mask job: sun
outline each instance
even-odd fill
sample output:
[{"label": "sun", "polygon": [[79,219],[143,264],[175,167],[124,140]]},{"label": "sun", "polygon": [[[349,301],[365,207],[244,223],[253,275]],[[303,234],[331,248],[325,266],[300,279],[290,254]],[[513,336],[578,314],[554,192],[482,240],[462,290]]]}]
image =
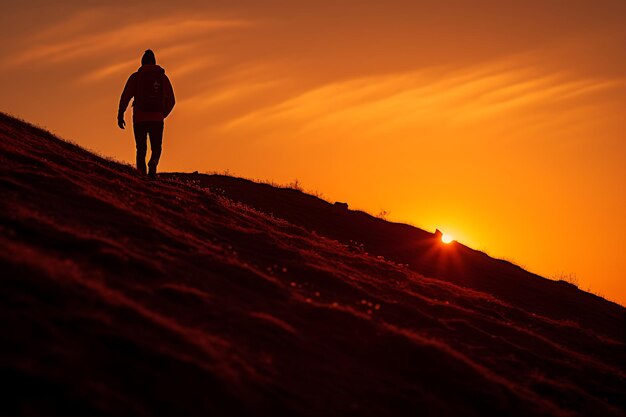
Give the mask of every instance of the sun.
[{"label": "sun", "polygon": [[446,244],[448,244],[455,240],[454,239],[451,235],[445,233],[441,235],[441,241]]}]

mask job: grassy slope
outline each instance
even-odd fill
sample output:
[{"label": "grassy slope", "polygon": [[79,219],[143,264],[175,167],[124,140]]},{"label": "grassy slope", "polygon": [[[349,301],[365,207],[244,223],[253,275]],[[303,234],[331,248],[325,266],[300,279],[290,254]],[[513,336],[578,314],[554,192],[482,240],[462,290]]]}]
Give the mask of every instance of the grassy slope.
[{"label": "grassy slope", "polygon": [[446,246],[435,235],[405,224],[391,223],[362,212],[339,208],[323,200],[289,188],[279,188],[231,176],[175,173],[163,175],[168,178],[185,181],[256,208],[344,243],[354,246],[355,242],[365,251],[405,265],[412,270],[426,276],[439,278],[462,286],[494,295],[499,299],[533,313],[560,320],[569,320],[617,338],[624,337],[624,309],[597,296],[580,290],[571,284],[545,279],[508,262],[495,259],[456,242]]},{"label": "grassy slope", "polygon": [[[429,414],[500,415],[552,414],[623,415],[625,393],[624,340],[611,331],[613,325],[590,326],[574,321],[544,316],[481,292],[423,276],[406,267],[368,255],[352,247],[183,181],[146,182],[127,166],[108,161],[7,116],[0,116],[0,268],[3,272],[0,293],[1,383],[6,387],[0,413],[28,413],[339,414],[405,414],[418,411]],[[605,308],[616,313],[623,324],[624,309],[612,304]]]}]

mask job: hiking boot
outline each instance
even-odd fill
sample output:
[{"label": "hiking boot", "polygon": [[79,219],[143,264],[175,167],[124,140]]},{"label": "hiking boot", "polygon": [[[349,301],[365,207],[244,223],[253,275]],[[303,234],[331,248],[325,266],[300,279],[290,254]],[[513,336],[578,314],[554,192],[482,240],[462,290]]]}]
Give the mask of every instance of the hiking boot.
[{"label": "hiking boot", "polygon": [[156,179],[157,177],[156,169],[156,165],[150,164],[149,163],[148,168],[149,168],[147,176],[151,179]]}]

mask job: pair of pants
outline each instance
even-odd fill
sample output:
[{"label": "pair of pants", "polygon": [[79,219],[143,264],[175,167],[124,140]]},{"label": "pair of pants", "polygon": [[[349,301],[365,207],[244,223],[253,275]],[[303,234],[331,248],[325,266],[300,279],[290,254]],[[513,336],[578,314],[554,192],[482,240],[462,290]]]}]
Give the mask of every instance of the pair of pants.
[{"label": "pair of pants", "polygon": [[133,128],[136,145],[136,160],[137,168],[142,174],[146,174],[146,164],[145,160],[147,151],[147,138],[149,135],[151,148],[151,157],[148,166],[150,168],[150,172],[156,174],[156,170],[162,151],[162,142],[164,125],[163,121],[142,121],[142,122],[133,122]]}]

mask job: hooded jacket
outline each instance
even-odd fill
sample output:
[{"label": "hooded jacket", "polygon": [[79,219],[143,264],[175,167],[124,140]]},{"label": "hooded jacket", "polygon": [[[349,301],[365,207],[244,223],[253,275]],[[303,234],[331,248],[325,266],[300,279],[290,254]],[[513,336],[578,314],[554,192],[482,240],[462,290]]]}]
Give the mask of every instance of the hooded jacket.
[{"label": "hooded jacket", "polygon": [[142,111],[136,108],[133,101],[133,122],[154,121],[163,121],[171,112],[175,104],[175,98],[171,82],[165,74],[165,70],[158,65],[148,64],[144,64],[136,72],[131,75],[127,81],[121,96],[118,111],[118,117],[123,115],[126,110],[131,99],[136,96],[138,80],[141,72],[152,71],[156,71],[162,73],[163,77],[163,95],[164,101],[162,111],[148,112]]}]

